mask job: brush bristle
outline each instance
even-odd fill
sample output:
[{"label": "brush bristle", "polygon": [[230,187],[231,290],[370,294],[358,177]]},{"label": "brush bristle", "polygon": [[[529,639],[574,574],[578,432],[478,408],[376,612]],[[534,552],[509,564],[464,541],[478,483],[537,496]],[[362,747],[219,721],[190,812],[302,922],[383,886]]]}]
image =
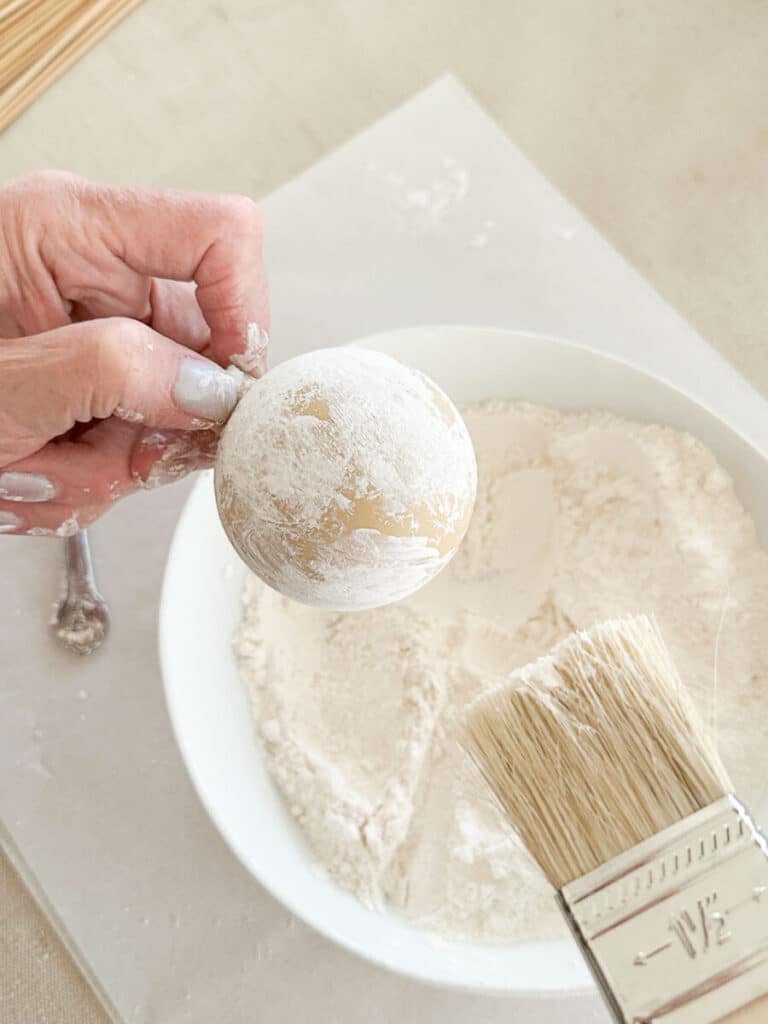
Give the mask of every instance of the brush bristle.
[{"label": "brush bristle", "polygon": [[655,622],[646,615],[607,623],[571,636],[545,657],[511,675],[509,683],[476,701],[468,710],[464,744],[490,786],[509,821],[553,885],[559,889],[635,845],[732,792],[727,773],[679,677]]}]

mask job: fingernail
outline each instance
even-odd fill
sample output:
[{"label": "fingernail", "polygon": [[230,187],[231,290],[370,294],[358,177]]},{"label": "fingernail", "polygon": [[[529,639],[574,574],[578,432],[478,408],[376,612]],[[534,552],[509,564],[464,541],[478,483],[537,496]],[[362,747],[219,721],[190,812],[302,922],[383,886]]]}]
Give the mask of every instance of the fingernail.
[{"label": "fingernail", "polygon": [[231,412],[237,402],[238,392],[237,383],[223,370],[208,360],[188,357],[181,360],[178,377],[174,389],[174,398],[178,406],[186,412],[217,422],[225,420]]},{"label": "fingernail", "polygon": [[225,372],[234,381],[237,388],[238,403],[245,394],[256,382],[256,378],[252,375],[246,373],[234,365],[230,365]]},{"label": "fingernail", "polygon": [[56,488],[52,481],[43,475],[29,473],[8,471],[0,474],[0,496],[3,500],[31,503],[44,502],[52,499],[56,493]]},{"label": "fingernail", "polygon": [[14,532],[22,527],[22,519],[13,513],[4,511],[0,511],[0,534]]}]

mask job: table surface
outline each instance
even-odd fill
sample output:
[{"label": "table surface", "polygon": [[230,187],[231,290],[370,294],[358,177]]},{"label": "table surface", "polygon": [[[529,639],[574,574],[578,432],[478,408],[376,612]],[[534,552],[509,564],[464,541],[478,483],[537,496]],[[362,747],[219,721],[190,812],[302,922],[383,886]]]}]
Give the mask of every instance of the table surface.
[{"label": "table surface", "polygon": [[[2,175],[42,166],[68,167],[104,180],[233,190],[262,195],[449,66],[459,72],[515,140],[689,319],[764,390],[768,387],[768,357],[759,340],[768,314],[761,286],[768,263],[764,231],[768,142],[758,61],[768,36],[765,11],[755,4],[707,5],[648,3],[633,12],[611,1],[587,14],[583,5],[492,3],[481,22],[460,3],[388,4],[386,19],[372,2],[195,4],[194,14],[174,0],[150,0],[71,72],[5,135],[0,146]],[[35,912],[9,865],[3,861],[0,879],[4,924],[0,945],[0,1016],[11,1021],[98,1021],[100,1013],[60,946]],[[285,228],[275,238],[277,324],[287,337],[323,344],[341,319],[324,303],[321,317],[291,305],[296,286],[286,261],[300,241]],[[150,519],[160,544],[167,540],[181,499],[178,489],[161,499],[127,504],[99,540],[128,535],[138,545]],[[55,558],[45,543],[30,543],[25,595],[44,608],[54,585]],[[429,303],[403,308],[343,311],[346,333],[407,322]],[[392,988],[387,1013],[445,1012],[456,1006],[417,987]],[[138,602],[147,624],[154,615],[160,566],[137,594],[115,571],[109,583],[127,596],[117,609],[127,616]],[[203,844],[202,871],[223,854],[196,808],[188,827]],[[649,347],[659,355],[688,335],[672,314]],[[148,1020],[203,1020],[180,1007],[156,998]],[[744,391],[744,429],[757,434],[761,426],[759,402]],[[269,204],[271,220],[291,210],[290,187]],[[367,166],[370,202],[384,201],[376,168]],[[503,1019],[489,1004],[472,1000],[474,1020]],[[289,937],[294,925],[272,907],[275,932]],[[526,327],[546,326],[548,311],[528,308]],[[316,981],[328,980],[324,967],[339,954],[323,946]],[[71,722],[87,732],[90,702],[85,699]],[[488,309],[486,322],[510,322],[511,307]],[[39,620],[21,626],[27,644],[35,645]],[[547,1011],[519,1010],[513,1020],[544,1019]],[[573,223],[550,223],[566,242]],[[570,333],[592,333],[596,325],[587,318]],[[313,270],[291,260],[291,271],[306,278]],[[119,652],[129,670],[137,656],[130,649]],[[333,184],[319,175],[317,199]],[[444,137],[430,158],[449,154]],[[194,809],[184,780],[173,782]],[[515,264],[504,266],[505,280],[514,280]],[[367,968],[356,969],[358,981],[368,982]],[[35,658],[17,675],[21,686]],[[28,764],[31,775],[47,768]]]}]

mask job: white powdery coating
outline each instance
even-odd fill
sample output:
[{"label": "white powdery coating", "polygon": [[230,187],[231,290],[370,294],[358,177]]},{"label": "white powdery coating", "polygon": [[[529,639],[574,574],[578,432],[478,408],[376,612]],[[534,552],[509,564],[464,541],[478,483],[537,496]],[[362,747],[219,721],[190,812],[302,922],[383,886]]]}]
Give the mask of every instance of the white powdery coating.
[{"label": "white powdery coating", "polygon": [[359,529],[336,542],[324,545],[322,553],[322,580],[307,580],[306,571],[294,562],[287,562],[277,576],[275,589],[286,595],[301,595],[303,602],[335,609],[372,608],[415,592],[449,563],[452,553],[441,556],[424,537],[390,537],[376,530]]},{"label": "white powdery coating", "polygon": [[249,690],[269,769],[310,843],[323,872],[373,906],[389,905],[432,933],[494,941],[542,938],[564,932],[549,886],[511,834],[456,740],[466,705],[580,627],[638,612],[654,612],[677,666],[706,722],[715,717],[721,753],[740,796],[753,806],[765,787],[765,750],[768,743],[768,559],[727,475],[698,441],[666,428],[633,424],[602,413],[568,415],[526,405],[497,403],[464,410],[480,463],[477,504],[466,539],[445,572],[402,604],[355,614],[329,613],[291,603],[250,578],[238,646],[241,674]]},{"label": "white powdery coating", "polygon": [[138,411],[128,409],[119,405],[114,408],[114,415],[125,422],[132,423],[140,423],[144,422],[144,414]]},{"label": "white powdery coating", "polygon": [[466,529],[476,489],[476,466],[471,441],[461,417],[443,393],[419,373],[382,354],[359,349],[337,347],[310,353],[280,365],[250,387],[223,432],[216,464],[216,493],[222,520],[236,549],[267,584],[302,603],[341,609],[370,607],[397,600],[423,585],[445,566]]},{"label": "white powdery coating", "polygon": [[[235,381],[237,388],[237,400],[241,400],[249,388],[254,382],[254,378],[233,362],[225,371],[230,378]],[[210,425],[205,421],[199,421],[197,424],[194,420],[192,425]]]},{"label": "white powdery coating", "polygon": [[80,529],[78,519],[73,515],[62,522],[55,531],[55,536],[66,538],[74,536]]},{"label": "white powdery coating", "polygon": [[238,369],[247,374],[257,373],[261,374],[266,371],[269,340],[268,332],[259,327],[258,323],[252,322],[247,324],[246,346],[243,353],[235,353],[230,358],[233,365]]}]

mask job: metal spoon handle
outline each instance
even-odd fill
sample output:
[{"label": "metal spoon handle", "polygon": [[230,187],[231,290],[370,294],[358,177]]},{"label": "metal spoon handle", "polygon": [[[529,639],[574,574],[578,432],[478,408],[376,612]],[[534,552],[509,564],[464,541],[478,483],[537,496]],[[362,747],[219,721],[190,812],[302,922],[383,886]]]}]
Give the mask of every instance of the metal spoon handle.
[{"label": "metal spoon handle", "polygon": [[67,648],[79,654],[90,654],[102,644],[107,634],[110,622],[109,609],[96,584],[87,531],[83,530],[65,540],[65,593],[57,608],[52,625],[56,637]]},{"label": "metal spoon handle", "polygon": [[83,529],[65,540],[65,567],[67,588],[70,592],[75,591],[80,593],[97,591],[89,540],[87,530]]}]

